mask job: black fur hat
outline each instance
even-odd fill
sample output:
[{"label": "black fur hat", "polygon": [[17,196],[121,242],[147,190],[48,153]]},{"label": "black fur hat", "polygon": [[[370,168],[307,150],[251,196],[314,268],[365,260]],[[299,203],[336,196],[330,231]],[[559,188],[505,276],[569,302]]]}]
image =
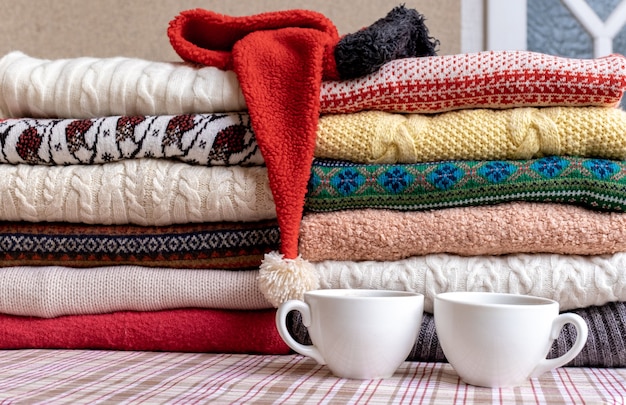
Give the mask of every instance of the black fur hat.
[{"label": "black fur hat", "polygon": [[435,56],[439,41],[429,36],[429,32],[423,15],[413,9],[408,9],[403,5],[399,5],[389,12],[386,17],[380,19],[371,25],[357,32],[343,36],[335,47],[335,57],[338,71],[341,79],[350,79],[363,76],[377,71],[382,65],[392,60],[410,57]]}]

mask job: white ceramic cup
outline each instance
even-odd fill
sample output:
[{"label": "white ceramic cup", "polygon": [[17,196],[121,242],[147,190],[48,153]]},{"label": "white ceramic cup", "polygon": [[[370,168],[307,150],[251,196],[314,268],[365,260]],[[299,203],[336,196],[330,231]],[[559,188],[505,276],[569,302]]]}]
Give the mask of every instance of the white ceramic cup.
[{"label": "white ceramic cup", "polygon": [[[331,372],[338,377],[358,379],[377,379],[391,377],[397,369],[406,359],[415,343],[420,330],[423,313],[424,295],[417,293],[397,291],[345,289],[328,289],[311,291],[304,294],[304,301],[296,300],[287,301],[279,307],[276,317],[277,328],[282,338],[292,349],[301,354],[312,358],[322,365],[327,365]],[[290,311],[299,311],[302,316],[302,322],[307,328],[313,345],[304,345],[295,341],[287,329],[286,319]]]},{"label": "white ceramic cup", "polygon": [[[468,384],[489,387],[504,387],[519,386],[529,379],[566,364],[574,358],[582,349],[587,340],[588,330],[587,324],[580,316],[571,313],[559,314],[559,306],[557,302],[549,299],[524,295],[483,292],[450,292],[438,294],[434,301],[434,316],[437,335],[445,356],[462,380]],[[559,358],[545,359],[552,345],[566,323],[572,323],[577,331],[577,339],[570,350]]]}]

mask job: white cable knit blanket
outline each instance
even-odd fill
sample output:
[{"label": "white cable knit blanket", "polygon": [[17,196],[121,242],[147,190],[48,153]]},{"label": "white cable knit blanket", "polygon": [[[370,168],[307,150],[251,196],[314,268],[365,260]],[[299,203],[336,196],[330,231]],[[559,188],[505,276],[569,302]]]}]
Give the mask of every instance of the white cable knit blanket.
[{"label": "white cable knit blanket", "polygon": [[276,218],[275,208],[265,167],[218,166],[212,167],[197,166],[163,159],[132,159],[100,165],[44,166],[40,165],[0,165],[0,220],[39,222],[51,221],[109,225],[114,224],[165,225],[187,223],[229,221],[253,221]]},{"label": "white cable knit blanket", "polygon": [[248,310],[272,308],[258,289],[256,279],[259,270],[244,271],[148,268],[137,266],[113,266],[85,269],[51,266],[38,267],[12,267],[0,268],[0,313],[7,314],[50,318],[64,315],[85,314],[96,314],[127,310],[140,311],[151,311],[192,307],[203,308]]},{"label": "white cable knit blanket", "polygon": [[425,295],[425,311],[432,312],[434,296],[438,293],[453,291],[485,291],[526,294],[548,298],[559,302],[561,311],[626,300],[626,253],[617,253],[612,255],[588,256],[550,254],[520,254],[500,256],[482,256],[464,257],[446,254],[418,256],[396,261],[365,261],[361,262],[347,261],[324,261],[313,264],[320,281],[320,288],[385,289],[415,291]]}]

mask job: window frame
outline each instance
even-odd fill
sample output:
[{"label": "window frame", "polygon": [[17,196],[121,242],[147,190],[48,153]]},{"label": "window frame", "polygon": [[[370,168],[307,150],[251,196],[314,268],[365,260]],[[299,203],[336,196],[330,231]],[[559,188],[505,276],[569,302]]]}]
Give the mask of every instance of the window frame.
[{"label": "window frame", "polygon": [[[461,0],[461,52],[475,52],[485,50],[527,50],[527,0]],[[573,16],[589,34],[593,41],[594,57],[601,57],[613,53],[613,39],[626,24],[626,0],[622,0],[614,9],[606,20],[602,21],[592,9],[585,0],[561,0],[565,7],[571,12]]]}]

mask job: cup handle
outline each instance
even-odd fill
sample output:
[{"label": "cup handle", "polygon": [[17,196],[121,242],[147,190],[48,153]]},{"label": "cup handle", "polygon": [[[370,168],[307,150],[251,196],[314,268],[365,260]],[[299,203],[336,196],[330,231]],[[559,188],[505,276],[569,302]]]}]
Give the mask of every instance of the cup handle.
[{"label": "cup handle", "polygon": [[280,305],[277,311],[276,318],[276,326],[281,337],[290,348],[301,354],[312,358],[317,361],[320,365],[325,365],[326,362],[317,348],[313,345],[303,345],[297,342],[291,335],[288,330],[286,323],[286,319],[289,313],[294,310],[300,312],[304,326],[308,328],[311,323],[311,316],[310,307],[305,302],[298,300],[289,300]]},{"label": "cup handle", "polygon": [[546,372],[562,366],[574,359],[584,347],[588,336],[588,327],[583,318],[576,314],[572,313],[565,313],[557,316],[553,322],[551,334],[551,342],[555,340],[559,335],[563,327],[568,323],[570,323],[574,325],[577,331],[577,336],[576,340],[568,352],[557,358],[551,359],[543,359],[533,371],[529,377],[537,377]]}]

